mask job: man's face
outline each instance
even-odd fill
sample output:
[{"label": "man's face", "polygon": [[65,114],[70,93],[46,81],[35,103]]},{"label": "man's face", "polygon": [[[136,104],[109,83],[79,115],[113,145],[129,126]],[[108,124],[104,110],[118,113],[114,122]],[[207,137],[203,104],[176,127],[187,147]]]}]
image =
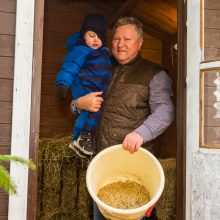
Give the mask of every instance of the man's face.
[{"label": "man's face", "polygon": [[135,57],[139,52],[143,42],[143,39],[138,37],[138,35],[133,24],[126,24],[128,25],[124,25],[117,28],[113,37],[112,44],[112,52],[117,61],[121,64],[125,64],[135,58]]}]

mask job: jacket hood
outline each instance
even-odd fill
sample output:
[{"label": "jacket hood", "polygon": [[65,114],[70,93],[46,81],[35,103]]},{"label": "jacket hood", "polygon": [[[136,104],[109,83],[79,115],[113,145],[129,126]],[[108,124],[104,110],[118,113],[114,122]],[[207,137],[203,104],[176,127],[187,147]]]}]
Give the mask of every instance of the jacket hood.
[{"label": "jacket hood", "polygon": [[80,33],[78,32],[73,33],[70,37],[69,37],[67,41],[66,46],[69,52],[70,51],[71,51],[75,45],[80,43],[78,42],[83,42],[84,40],[80,35]]}]

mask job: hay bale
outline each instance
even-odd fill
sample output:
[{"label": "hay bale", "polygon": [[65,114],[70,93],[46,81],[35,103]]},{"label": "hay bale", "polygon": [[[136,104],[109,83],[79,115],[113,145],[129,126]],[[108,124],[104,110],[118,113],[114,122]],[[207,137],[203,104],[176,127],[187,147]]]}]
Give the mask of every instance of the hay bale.
[{"label": "hay bale", "polygon": [[166,159],[159,159],[160,162],[163,168],[165,176],[165,185],[164,190],[156,206],[157,213],[159,220],[175,220],[176,218],[176,159],[174,158],[170,158]]},{"label": "hay bale", "polygon": [[44,166],[43,183],[43,188],[47,191],[52,191],[55,193],[60,193],[61,187],[61,177],[62,161],[48,160],[46,163],[44,160]]},{"label": "hay bale", "polygon": [[[74,151],[69,148],[69,144],[72,140],[71,136],[48,138],[40,140],[39,153],[39,165],[40,169],[38,169],[38,186],[37,219],[41,220],[72,219],[76,220],[81,219],[89,220],[88,215],[84,213],[84,210],[87,214],[88,199],[88,193],[86,188],[85,177],[88,161],[78,157],[74,152]],[[83,205],[76,204],[80,201],[82,201],[79,203]],[[84,167],[85,170],[80,169]],[[83,173],[81,176],[81,171]],[[79,213],[83,212],[83,214]]]},{"label": "hay bale", "polygon": [[41,219],[44,220],[51,220],[56,218],[54,217],[59,215],[60,200],[60,198],[59,194],[54,193],[49,191],[45,191],[44,190],[42,199],[42,203],[43,211],[42,209]]},{"label": "hay bale", "polygon": [[78,216],[77,214],[78,219],[88,220],[92,220],[93,213],[92,206],[93,205],[93,201],[87,189],[86,182],[86,172],[88,164],[84,163],[80,168],[79,174],[78,195],[77,204]]},{"label": "hay bale", "polygon": [[61,180],[62,179],[61,201],[61,213],[67,215],[65,214],[70,214],[76,209],[76,205],[78,185],[78,169],[79,163],[78,165],[78,160],[75,160],[71,161],[63,161]]}]

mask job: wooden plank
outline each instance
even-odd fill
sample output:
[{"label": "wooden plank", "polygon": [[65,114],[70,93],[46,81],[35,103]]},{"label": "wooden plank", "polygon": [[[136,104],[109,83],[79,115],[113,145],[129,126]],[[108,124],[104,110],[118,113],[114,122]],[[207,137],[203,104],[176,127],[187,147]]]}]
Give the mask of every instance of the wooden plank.
[{"label": "wooden plank", "polygon": [[204,44],[205,47],[218,48],[220,48],[220,29],[216,30],[218,29],[205,29]]},{"label": "wooden plank", "polygon": [[14,57],[14,50],[15,42],[15,38],[14,36],[6,35],[0,35],[0,43],[1,41],[0,48],[0,56],[7,56]]},{"label": "wooden plank", "polygon": [[68,33],[69,35],[73,33],[74,32],[79,32],[80,28],[80,25],[79,24],[65,23],[64,23],[60,21],[54,22],[56,21],[47,21],[46,23],[45,21],[45,25],[44,27],[47,32],[53,32]]},{"label": "wooden plank", "polygon": [[152,49],[157,50],[155,49],[162,51],[162,42],[160,40],[156,39],[148,39],[144,38],[143,45],[142,44],[142,49]]},{"label": "wooden plank", "polygon": [[75,117],[74,116],[66,117],[55,117],[41,116],[40,122],[40,126],[43,127],[53,127],[51,126],[64,127],[70,125],[74,126],[73,125],[75,120]]},{"label": "wooden plank", "polygon": [[[1,216],[1,213],[0,215],[0,220],[8,220],[8,216],[7,215],[3,216],[5,215]],[[7,214],[7,213],[6,212],[6,214]]]},{"label": "wooden plank", "polygon": [[[188,180],[188,174],[186,174],[186,170],[188,170],[190,174],[191,167],[186,161],[186,140],[190,141],[186,137],[186,125],[189,129],[188,120],[186,123],[186,114],[188,117],[186,110],[186,101],[191,97],[187,93],[188,91],[186,88],[186,76],[187,58],[187,35],[186,31],[188,3],[181,0],[175,1],[175,3],[178,4],[177,10],[178,14],[178,18],[177,22],[178,26],[178,33],[177,37],[178,45],[178,49],[177,53],[178,59],[178,68],[176,80],[176,95],[178,98],[176,104],[176,108],[175,112],[176,116],[177,136],[177,144],[176,151],[177,149],[176,164],[177,168],[176,177],[176,219],[183,220],[189,218],[190,209],[189,198],[191,194],[190,190],[186,189],[186,184],[191,184],[191,176]],[[194,48],[195,44],[194,38],[189,44],[189,48]],[[187,155],[192,161],[192,153],[190,148],[188,153],[187,149]],[[189,18],[190,24],[192,21],[192,10],[189,10]],[[198,56],[194,56],[194,52],[190,58],[195,58],[192,62],[196,61],[200,58]],[[190,26],[189,31],[190,35],[192,34],[193,30],[196,25],[194,23],[191,29]],[[192,65],[189,66],[190,71],[197,73],[197,70],[192,68]],[[197,12],[196,10],[195,15],[196,20],[198,19]],[[190,143],[190,146],[195,146],[194,143]],[[196,99],[193,100],[193,103],[198,97],[196,94]],[[192,9],[192,4],[188,7]],[[194,31],[198,32],[199,28]],[[194,107],[188,110],[191,111]],[[196,115],[193,111],[193,116]],[[195,49],[197,52],[197,45]],[[191,78],[190,83],[193,82]],[[197,8],[197,2],[195,6]],[[195,91],[193,89],[192,93]],[[186,95],[188,96],[186,100]]]},{"label": "wooden plank", "polygon": [[205,47],[204,50],[204,56],[206,61],[220,59],[220,49],[218,48]]},{"label": "wooden plank", "polygon": [[68,105],[66,106],[42,106],[41,111],[41,117],[45,116],[46,117],[66,117],[70,118],[74,117],[70,110],[69,106]]},{"label": "wooden plank", "polygon": [[204,3],[204,7],[205,9],[220,10],[220,1],[218,0],[205,0]]},{"label": "wooden plank", "polygon": [[174,46],[177,42],[177,35],[173,35],[173,36],[163,42],[162,57],[162,63],[163,67],[169,71],[169,74],[172,80],[172,84],[174,92],[174,103],[176,103],[177,85],[177,77],[178,69],[177,71],[178,59],[178,50],[177,52],[174,48]]},{"label": "wooden plank", "polygon": [[58,47],[66,48],[66,43],[70,35],[69,33],[52,32],[44,31],[44,48],[47,48],[47,44],[51,44],[51,42],[54,46],[56,44],[61,46]]},{"label": "wooden plank", "polygon": [[0,118],[0,122],[3,123],[11,123],[12,121],[12,102],[0,102],[0,113],[1,111]]},{"label": "wooden plank", "polygon": [[80,28],[80,26],[82,23],[84,18],[84,14],[80,13],[80,11],[72,13],[74,12],[70,11],[56,11],[52,10],[54,11],[46,11],[45,15],[44,16],[45,22],[56,22],[65,23],[69,23],[73,25],[78,25]]},{"label": "wooden plank", "polygon": [[1,200],[0,205],[0,212],[1,214],[0,215],[5,216],[7,215],[8,209],[8,194],[4,193],[0,193],[0,202]]},{"label": "wooden plank", "polygon": [[16,35],[15,34],[15,19],[16,17],[14,13],[8,13],[0,11],[0,34]]},{"label": "wooden plank", "polygon": [[10,151],[11,147],[7,146],[0,146],[0,154],[10,154]]},{"label": "wooden plank", "polygon": [[215,90],[216,92],[216,87],[205,87],[204,90],[204,100],[205,106],[213,106],[213,105],[216,101],[216,97],[213,93]]},{"label": "wooden plank", "polygon": [[208,28],[217,29],[219,30],[220,29],[219,25],[220,21],[220,11],[212,10],[205,10],[205,12],[204,17],[205,15],[204,22],[204,28]]},{"label": "wooden plank", "polygon": [[60,100],[60,98],[56,95],[43,95],[41,98],[41,106],[68,106],[70,103],[71,99],[70,95],[71,97],[70,93],[69,96],[70,98],[65,101]]},{"label": "wooden plank", "polygon": [[57,63],[53,63],[43,62],[42,67],[42,74],[52,73],[53,74],[57,72],[58,72],[58,71],[60,68],[62,63],[61,62],[61,61]]},{"label": "wooden plank", "polygon": [[204,75],[204,86],[209,86],[209,87],[213,86],[216,87],[216,84],[214,84],[214,80],[218,79],[217,78],[216,72],[218,72],[217,70],[215,71],[208,71],[206,72],[205,70]]},{"label": "wooden plank", "polygon": [[204,126],[207,127],[220,127],[220,125],[219,118],[216,118],[215,116],[217,112],[217,111],[214,107],[210,106],[205,106],[204,109]]},{"label": "wooden plank", "polygon": [[6,101],[11,102],[13,98],[13,80],[7,79],[0,79],[0,101]]},{"label": "wooden plank", "polygon": [[220,60],[211,60],[209,61],[204,61],[200,63],[200,70],[203,71],[211,71],[211,70],[215,71],[219,71],[220,69]]},{"label": "wooden plank", "polygon": [[204,143],[205,145],[209,145],[210,147],[214,147],[214,145],[217,149],[217,147],[220,148],[220,131],[219,127],[214,127],[208,126],[210,127],[204,127]]},{"label": "wooden plank", "polygon": [[39,138],[40,116],[40,110],[41,88],[41,79],[42,59],[43,35],[44,13],[44,0],[35,1],[34,20],[34,36],[33,43],[34,41],[33,55],[34,53],[33,66],[32,90],[31,99],[31,110],[30,135],[29,152],[29,156],[35,163],[37,168],[36,171],[30,171],[28,177],[28,188],[27,211],[27,220],[35,220],[37,217],[37,193],[38,171],[38,156]]},{"label": "wooden plank", "polygon": [[58,53],[48,52],[44,50],[43,57],[44,62],[58,63],[59,61],[59,63],[63,61],[66,53]]},{"label": "wooden plank", "polygon": [[49,84],[55,86],[53,87],[57,86],[55,84],[56,77],[59,70],[59,69],[53,73],[42,73],[42,85],[45,84]]},{"label": "wooden plank", "polygon": [[73,125],[68,125],[70,126],[65,125],[65,127],[58,127],[54,126],[50,127],[49,126],[45,127],[40,126],[40,138],[51,138],[62,135],[68,136],[66,135],[71,135],[73,127]]},{"label": "wooden plank", "polygon": [[[170,36],[170,34],[169,34],[163,30],[158,28],[154,28],[156,27],[151,24],[147,24],[146,21],[143,25],[143,31],[147,33],[157,39],[161,40],[165,40],[169,38]],[[138,16],[137,14],[136,16]]]},{"label": "wooden plank", "polygon": [[160,64],[162,61],[162,52],[158,50],[151,50],[145,49],[147,50],[141,50],[141,54],[143,57],[144,58],[150,60],[150,61],[155,62]]},{"label": "wooden plank", "polygon": [[120,17],[125,15],[132,10],[135,5],[140,1],[138,0],[127,0],[129,1],[124,1],[126,2],[122,3],[121,7],[117,9],[117,10],[113,15],[109,23],[109,26],[112,27],[113,27],[115,23],[118,19]]},{"label": "wooden plank", "polygon": [[12,57],[0,57],[0,78],[9,79],[13,79],[14,74],[13,69],[14,71],[14,58]]},{"label": "wooden plank", "polygon": [[50,51],[48,52],[52,53],[56,53],[65,54],[67,53],[66,43],[66,40],[62,42],[58,42],[60,43],[56,42],[55,38],[52,42],[51,39],[52,38],[47,38],[49,39],[45,39],[45,40],[44,44],[45,42],[44,52]]},{"label": "wooden plank", "polygon": [[1,11],[5,12],[9,12],[14,13],[16,12],[16,0],[1,0],[0,3],[0,7]]},{"label": "wooden plank", "polygon": [[48,11],[63,12],[70,12],[73,14],[78,14],[80,13],[84,14],[89,12],[93,13],[96,8],[97,13],[98,12],[96,6],[95,8],[93,4],[89,4],[83,1],[73,1],[66,4],[63,2],[59,0],[49,0],[45,1],[45,15]]},{"label": "wooden plank", "polygon": [[[45,95],[53,95],[57,96],[57,92],[55,83],[52,84],[42,83],[42,93],[40,94]],[[70,94],[70,91],[69,92]]]},{"label": "wooden plank", "polygon": [[[158,30],[161,30],[166,32],[172,35],[176,33],[177,29],[177,12],[176,7],[173,6],[169,4],[164,1],[158,0],[153,0],[145,1],[141,0],[139,4],[138,3],[132,12],[132,15],[135,16],[139,17],[140,19],[144,21],[144,23],[149,25],[152,27],[157,27]],[[169,12],[169,13],[166,12],[170,11]]]},{"label": "wooden plank", "polygon": [[[23,0],[21,1],[17,1],[16,8],[16,40],[14,73],[13,94],[12,126],[11,143],[12,146],[11,151],[11,155],[21,156],[25,158],[29,158],[30,130],[30,118],[32,86],[33,66],[33,56],[34,14],[35,1]],[[14,179],[18,192],[17,196],[9,196],[8,220],[26,220],[27,218],[28,180],[28,168],[11,163],[10,166],[10,176]]]},{"label": "wooden plank", "polygon": [[165,158],[176,157],[177,146],[176,145],[177,139],[176,128],[173,123],[158,139],[157,154],[159,158]]},{"label": "wooden plank", "polygon": [[11,146],[11,124],[0,124],[0,145],[3,146]]},{"label": "wooden plank", "polygon": [[152,39],[150,40],[154,39],[158,39],[156,38],[155,38],[151,35],[147,33],[143,32],[145,33],[143,33],[144,39]]}]

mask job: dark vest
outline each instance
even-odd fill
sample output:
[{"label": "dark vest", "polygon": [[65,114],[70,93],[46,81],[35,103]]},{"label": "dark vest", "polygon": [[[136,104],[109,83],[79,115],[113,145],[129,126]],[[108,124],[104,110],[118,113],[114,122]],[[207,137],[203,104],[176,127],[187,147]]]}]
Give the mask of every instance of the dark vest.
[{"label": "dark vest", "polygon": [[[125,65],[116,65],[113,69],[113,76],[107,93],[107,97],[103,105],[102,114],[97,134],[97,138],[98,152],[110,146],[122,143],[126,135],[131,132],[142,124],[147,118],[151,112],[149,104],[149,88],[150,82],[156,73],[157,74],[163,68],[158,65],[142,59],[139,54],[133,61]],[[148,142],[142,146],[147,148],[152,144]]]}]

